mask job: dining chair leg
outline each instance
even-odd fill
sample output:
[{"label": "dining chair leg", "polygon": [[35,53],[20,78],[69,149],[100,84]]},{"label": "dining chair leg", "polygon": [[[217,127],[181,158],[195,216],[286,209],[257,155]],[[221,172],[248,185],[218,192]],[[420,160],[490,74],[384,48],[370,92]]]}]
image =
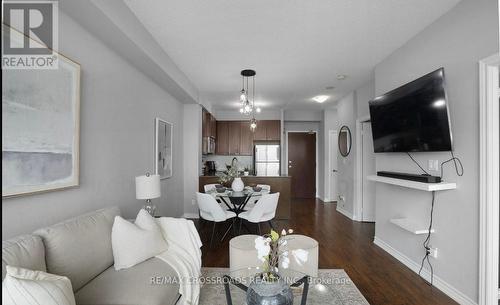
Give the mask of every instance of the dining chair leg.
[{"label": "dining chair leg", "polygon": [[212,227],[212,232],[210,242],[210,246],[212,249],[213,244],[213,240],[215,233],[216,226],[216,222],[214,220],[213,229]]},{"label": "dining chair leg", "polygon": [[259,235],[262,235],[260,223],[258,223],[258,229]]},{"label": "dining chair leg", "polygon": [[241,233],[241,231],[243,219],[239,219],[240,222],[239,225],[238,235],[242,234]]},{"label": "dining chair leg", "polygon": [[236,217],[232,219],[233,229],[233,234],[235,237],[237,233],[236,230],[237,230],[236,227]]},{"label": "dining chair leg", "polygon": [[233,221],[229,226],[223,236],[221,240],[221,243],[225,238],[226,236],[232,228],[234,224],[234,219]]},{"label": "dining chair leg", "polygon": [[273,224],[271,220],[269,220],[268,223],[272,230],[275,230]]}]

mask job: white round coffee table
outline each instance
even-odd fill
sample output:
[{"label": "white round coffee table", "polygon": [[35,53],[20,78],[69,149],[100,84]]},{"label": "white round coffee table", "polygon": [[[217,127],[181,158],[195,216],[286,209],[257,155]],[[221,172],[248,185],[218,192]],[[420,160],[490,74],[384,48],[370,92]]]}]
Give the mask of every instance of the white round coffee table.
[{"label": "white round coffee table", "polygon": [[262,266],[263,262],[258,259],[257,255],[257,251],[255,248],[255,240],[259,235],[241,235],[231,239],[229,243],[229,249],[230,267],[230,271],[239,270],[245,268],[253,268]]}]

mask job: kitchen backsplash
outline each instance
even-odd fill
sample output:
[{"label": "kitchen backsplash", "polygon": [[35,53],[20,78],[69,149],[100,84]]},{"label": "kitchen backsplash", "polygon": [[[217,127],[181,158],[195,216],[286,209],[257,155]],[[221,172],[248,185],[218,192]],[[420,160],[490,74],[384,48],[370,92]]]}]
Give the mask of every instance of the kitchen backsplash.
[{"label": "kitchen backsplash", "polygon": [[253,157],[251,156],[239,156],[217,155],[205,155],[207,156],[203,156],[203,162],[208,161],[215,161],[216,163],[216,169],[219,170],[226,170],[226,164],[231,164],[233,158],[235,157],[237,158],[241,168],[247,167],[251,169],[253,168]]}]

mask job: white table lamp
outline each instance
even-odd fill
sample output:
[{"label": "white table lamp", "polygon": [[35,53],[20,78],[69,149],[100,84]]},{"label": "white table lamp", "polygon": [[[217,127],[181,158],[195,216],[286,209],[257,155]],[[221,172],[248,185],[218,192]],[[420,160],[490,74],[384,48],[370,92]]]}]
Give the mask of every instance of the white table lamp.
[{"label": "white table lamp", "polygon": [[159,175],[151,175],[148,173],[145,175],[139,176],[135,178],[136,186],[136,199],[142,200],[146,200],[146,203],[143,208],[149,213],[154,216],[156,210],[156,206],[152,203],[151,199],[158,198],[161,196],[161,192],[160,177]]}]

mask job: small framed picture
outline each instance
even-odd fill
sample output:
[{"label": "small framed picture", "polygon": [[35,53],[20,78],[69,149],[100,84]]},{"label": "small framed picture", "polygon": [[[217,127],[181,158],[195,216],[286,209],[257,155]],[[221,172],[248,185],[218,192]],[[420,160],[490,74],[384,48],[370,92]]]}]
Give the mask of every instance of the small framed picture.
[{"label": "small framed picture", "polygon": [[172,148],[173,128],[173,124],[159,118],[155,118],[155,173],[160,176],[160,179],[164,179],[172,177],[172,166],[173,168],[172,159]]}]

